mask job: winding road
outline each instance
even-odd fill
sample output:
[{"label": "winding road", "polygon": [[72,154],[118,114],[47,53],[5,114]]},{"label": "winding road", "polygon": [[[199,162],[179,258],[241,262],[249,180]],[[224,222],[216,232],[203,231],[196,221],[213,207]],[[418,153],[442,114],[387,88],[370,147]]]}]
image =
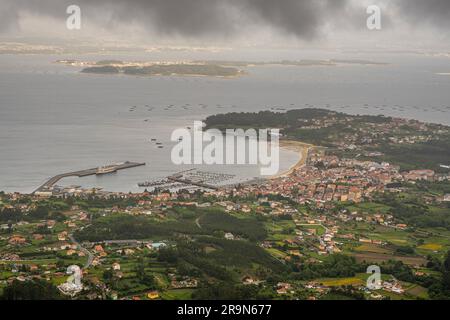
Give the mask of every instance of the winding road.
[{"label": "winding road", "polygon": [[88,269],[91,265],[93,261],[94,257],[94,256],[90,251],[85,248],[74,238],[72,234],[70,236],[69,234],[69,239],[78,247],[80,251],[84,252],[88,257],[88,259],[83,269]]}]

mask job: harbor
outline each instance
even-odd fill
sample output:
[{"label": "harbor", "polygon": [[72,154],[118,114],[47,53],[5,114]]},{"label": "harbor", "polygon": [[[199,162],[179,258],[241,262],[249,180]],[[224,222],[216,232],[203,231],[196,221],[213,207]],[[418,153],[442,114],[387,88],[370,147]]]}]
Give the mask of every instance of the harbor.
[{"label": "harbor", "polygon": [[170,189],[192,188],[196,188],[212,190],[217,190],[228,185],[231,180],[236,177],[236,175],[196,170],[196,168],[191,169],[174,174],[164,179],[153,181],[149,181],[138,183],[138,187],[146,187]]},{"label": "harbor", "polygon": [[71,177],[83,177],[95,175],[102,175],[114,173],[118,171],[146,165],[146,163],[132,162],[126,161],[126,162],[105,166],[98,167],[94,168],[71,172],[60,174],[52,177],[34,191],[33,194],[45,193],[46,192],[51,192],[55,184],[59,181],[64,178]]}]

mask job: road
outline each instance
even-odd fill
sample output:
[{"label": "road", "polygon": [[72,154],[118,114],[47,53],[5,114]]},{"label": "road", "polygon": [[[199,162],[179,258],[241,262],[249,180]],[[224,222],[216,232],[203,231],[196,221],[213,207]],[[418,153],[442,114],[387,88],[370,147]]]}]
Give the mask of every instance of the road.
[{"label": "road", "polygon": [[200,218],[200,217],[196,219],[195,222],[197,226],[201,229],[202,228],[199,222]]},{"label": "road", "polygon": [[88,269],[91,265],[93,261],[94,257],[94,255],[88,250],[81,245],[73,236],[74,235],[69,235],[69,239],[78,247],[80,251],[84,252],[88,257],[88,259],[83,269]]}]

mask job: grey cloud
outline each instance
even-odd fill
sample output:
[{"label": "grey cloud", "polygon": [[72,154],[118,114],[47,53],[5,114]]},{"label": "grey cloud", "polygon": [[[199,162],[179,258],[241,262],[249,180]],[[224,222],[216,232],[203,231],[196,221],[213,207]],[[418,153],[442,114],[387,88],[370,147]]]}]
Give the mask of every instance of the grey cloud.
[{"label": "grey cloud", "polygon": [[[224,37],[235,35],[247,27],[270,27],[282,34],[290,34],[302,39],[312,39],[321,35],[325,26],[340,28],[351,26],[351,30],[357,31],[364,28],[365,12],[358,0],[41,0],[37,1],[23,0],[0,0],[0,32],[16,24],[19,14],[23,12],[65,19],[65,7],[71,4],[81,5],[83,15],[90,21],[95,21],[103,25],[119,26],[133,23],[144,27],[161,35],[179,35],[185,37],[215,36]],[[450,24],[450,0],[394,0],[388,1],[378,0],[387,3],[387,11],[391,7],[401,18],[413,23],[425,22],[443,28],[446,33]]]},{"label": "grey cloud", "polygon": [[[346,9],[349,0],[284,0],[280,1],[272,0],[113,0],[79,0],[75,1],[59,0],[43,0],[37,1],[15,0],[0,0],[0,15],[22,12],[32,12],[36,14],[58,17],[64,17],[64,8],[71,4],[77,4],[81,6],[83,14],[91,21],[99,20],[105,24],[105,16],[109,17],[108,23],[115,25],[134,23],[144,26],[160,34],[178,35],[192,37],[207,35],[225,36],[235,34],[247,26],[260,26],[268,27],[306,39],[311,39],[319,35],[326,19]],[[109,14],[97,14],[106,12]]]},{"label": "grey cloud", "polygon": [[282,1],[262,0],[248,0],[242,2],[242,7],[256,20],[270,25],[275,28],[302,38],[310,39],[320,34],[322,28],[330,19],[334,20],[335,16],[344,12],[349,2],[346,0],[329,0],[309,1],[287,0]]},{"label": "grey cloud", "polygon": [[431,25],[440,28],[447,33],[449,31],[450,23],[450,0],[397,0],[397,4],[399,8],[398,14],[412,24],[418,26],[425,24]]}]

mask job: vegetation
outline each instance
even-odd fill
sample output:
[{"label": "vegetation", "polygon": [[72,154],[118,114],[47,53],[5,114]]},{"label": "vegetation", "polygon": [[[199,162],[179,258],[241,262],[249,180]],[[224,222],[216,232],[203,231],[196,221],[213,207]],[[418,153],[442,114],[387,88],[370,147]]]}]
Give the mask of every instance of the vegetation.
[{"label": "vegetation", "polygon": [[211,212],[213,213],[204,214],[199,221],[202,227],[207,230],[212,232],[220,230],[220,231],[231,232],[236,235],[240,235],[253,241],[260,240],[264,239],[267,234],[261,222],[257,221],[253,218],[240,219],[228,214],[221,212]]},{"label": "vegetation", "polygon": [[102,61],[97,63],[98,66],[90,67],[84,69],[80,72],[87,73],[110,74],[118,74],[150,76],[160,75],[164,76],[179,75],[206,76],[225,77],[236,76],[240,74],[239,70],[235,68],[211,64],[171,64],[143,66],[135,65],[137,66],[117,66],[119,63],[108,61]]},{"label": "vegetation", "polygon": [[103,217],[95,220],[92,225],[75,233],[75,237],[81,241],[92,241],[92,242],[104,240],[143,239],[147,239],[153,237],[162,237],[171,236],[177,233],[194,234],[201,232],[193,221],[179,221],[157,222],[142,216],[136,217],[128,215],[117,214],[110,217]]},{"label": "vegetation", "polygon": [[361,272],[365,272],[364,265],[358,264],[354,258],[349,256],[338,254],[336,254],[331,256],[322,263],[318,264],[303,264],[299,267],[295,276],[297,279],[306,280],[318,278],[349,277],[353,277],[356,273]]},{"label": "vegetation", "polygon": [[376,197],[375,201],[390,207],[389,212],[406,223],[417,227],[428,228],[445,228],[450,231],[450,216],[447,210],[434,210],[418,198],[411,197],[406,199],[402,199],[397,195],[390,193],[385,193]]},{"label": "vegetation", "polygon": [[[447,172],[439,165],[446,164],[450,156],[450,135],[448,131],[448,127],[435,124],[427,124],[427,128],[418,130],[415,123],[399,126],[395,125],[394,119],[380,115],[376,116],[366,115],[351,115],[323,109],[306,108],[281,112],[263,111],[256,113],[231,113],[209,116],[205,121],[208,128],[217,128],[223,130],[229,128],[281,128],[283,135],[289,139],[297,140],[315,145],[331,148],[328,152],[341,156],[352,157],[358,156],[363,158],[389,162],[400,165],[403,170],[426,168],[432,169],[438,172]],[[354,144],[358,145],[358,149],[353,150],[333,149],[345,141],[349,141],[349,137]],[[361,157],[361,153],[375,153],[380,154],[374,158],[370,156]],[[401,141],[406,139],[413,139],[407,143]],[[426,141],[421,140],[415,136],[422,136]],[[377,129],[384,128],[377,132],[373,132]]]},{"label": "vegetation", "polygon": [[88,73],[107,74],[116,74],[120,72],[120,69],[117,67],[111,66],[105,65],[107,66],[91,67],[85,68],[80,72],[84,73]]},{"label": "vegetation", "polygon": [[0,300],[58,300],[63,299],[58,290],[55,286],[50,283],[43,280],[36,280],[23,282],[16,280],[3,289],[3,293],[0,297]]}]

